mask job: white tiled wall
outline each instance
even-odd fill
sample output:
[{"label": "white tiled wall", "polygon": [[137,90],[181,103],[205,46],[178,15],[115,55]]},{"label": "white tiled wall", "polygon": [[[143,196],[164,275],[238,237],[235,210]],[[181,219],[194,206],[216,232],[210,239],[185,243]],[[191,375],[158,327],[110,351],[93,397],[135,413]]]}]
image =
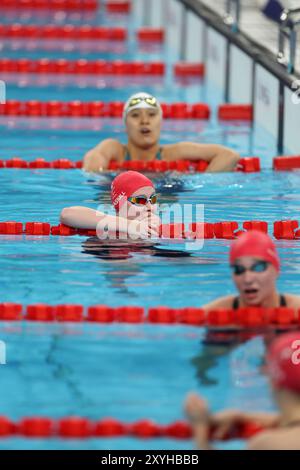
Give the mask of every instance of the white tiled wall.
[{"label": "white tiled wall", "polygon": [[187,14],[186,22],[186,31],[187,35],[186,40],[186,55],[185,60],[192,62],[203,62],[204,58],[204,32],[205,26],[203,21],[196,15],[192,12],[190,10]]},{"label": "white tiled wall", "polygon": [[150,24],[151,26],[156,27],[162,27],[164,26],[163,13],[163,2],[160,0],[147,0],[152,3],[151,4]]},{"label": "white tiled wall", "polygon": [[285,87],[284,94],[284,100],[285,104],[284,109],[284,152],[300,155],[300,79],[295,85],[294,90],[290,90],[289,88]]},{"label": "white tiled wall", "polygon": [[279,128],[278,124],[279,110],[279,80],[261,66],[256,64],[255,83],[254,106],[254,121],[268,131],[272,136],[277,137]]},{"label": "white tiled wall", "polygon": [[212,28],[208,28],[207,34],[206,71],[206,79],[208,83],[213,82],[221,91],[223,93],[225,92],[225,88],[226,82],[225,78],[226,74],[226,53],[227,41],[222,35],[217,32]]},{"label": "white tiled wall", "polygon": [[183,20],[184,8],[182,4],[176,0],[164,0],[164,6],[163,10],[164,18],[164,24],[168,25],[167,30],[167,40],[174,55],[177,60],[181,59],[182,41],[182,24]]},{"label": "white tiled wall", "polygon": [[230,71],[229,94],[229,101],[234,103],[247,104],[252,103],[253,65],[253,60],[249,56],[234,45],[230,45]]}]

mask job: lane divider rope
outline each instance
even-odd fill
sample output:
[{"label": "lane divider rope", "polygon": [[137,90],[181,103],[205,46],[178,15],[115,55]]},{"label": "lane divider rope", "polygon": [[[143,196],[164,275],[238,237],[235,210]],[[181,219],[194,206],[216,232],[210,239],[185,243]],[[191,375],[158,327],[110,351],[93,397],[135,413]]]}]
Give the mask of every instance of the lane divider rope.
[{"label": "lane divider rope", "polygon": [[[69,102],[54,101],[44,102],[33,100],[27,101],[9,100],[4,104],[0,104],[0,115],[13,116],[48,117],[103,117],[122,118],[124,103],[118,101],[105,103],[101,101],[87,102],[82,102],[77,100]],[[186,104],[188,103],[174,103],[170,104],[162,103],[164,118],[171,119],[201,119],[208,120],[210,116],[210,107],[204,103]]]},{"label": "lane divider rope", "polygon": [[68,11],[69,10],[97,10],[100,5],[99,0],[1,0],[0,7],[1,10],[9,9],[13,9],[18,11],[20,9],[40,9]]},{"label": "lane divider rope", "polygon": [[[143,161],[125,161],[121,163],[113,160],[109,164],[108,171],[130,170],[139,171],[145,171],[159,173],[169,171],[175,171],[185,173],[203,172],[208,168],[208,163],[203,160],[194,161],[186,160],[167,161],[161,160],[155,160],[147,162]],[[18,169],[60,169],[58,170],[78,169],[82,168],[82,161],[72,161],[64,158],[51,161],[47,161],[42,158],[38,158],[32,161],[27,161],[18,157],[6,160],[0,160],[0,168],[5,169],[9,169],[13,168]],[[247,173],[256,172],[260,171],[260,161],[258,157],[246,157],[239,160],[239,161],[235,170]]]},{"label": "lane divider rope", "polygon": [[[11,40],[25,38],[28,40],[46,40],[51,39],[77,40],[126,40],[128,36],[128,31],[123,27],[119,27],[91,26],[87,24],[76,26],[71,24],[59,25],[52,24],[44,25],[34,25],[36,24],[25,25],[18,23],[14,23],[9,25],[5,24],[0,24],[0,38],[7,40]],[[144,27],[137,29],[136,34],[137,39],[142,42],[161,43],[165,40],[165,32],[163,28]]]},{"label": "lane divider rope", "polygon": [[25,25],[16,23],[11,25],[0,24],[0,37],[7,40],[11,40],[25,38],[32,40],[62,39],[67,40],[119,40],[119,41],[127,39],[127,30],[122,27],[115,27],[111,28],[102,26],[95,27],[89,25],[75,26],[71,24],[67,24],[63,26],[57,25],[48,25],[44,26],[32,25]]},{"label": "lane divider rope", "polygon": [[65,59],[50,60],[45,58],[34,60],[25,58],[18,59],[2,58],[0,61],[0,72],[4,73],[31,74],[64,74],[103,75],[158,75],[160,76],[165,74],[165,64],[162,62],[131,62],[119,60],[113,61],[100,60],[90,61],[84,59],[80,59],[72,61]]},{"label": "lane divider rope", "polygon": [[[80,59],[72,61],[64,59],[51,60],[44,58],[33,60],[25,58],[17,59],[5,58],[0,58],[0,71],[4,74],[21,74],[23,79],[24,74],[44,74],[48,75],[55,74],[97,75],[133,75],[138,76],[151,75],[164,76],[166,69],[164,62],[147,62],[137,61],[131,62],[119,60],[113,61],[108,61],[99,59],[95,61],[89,61],[85,59]],[[173,72],[175,76],[179,78],[194,77],[203,78],[206,69],[202,63],[197,63],[179,62],[173,65]],[[109,34],[113,31],[109,29]]]},{"label": "lane divider rope", "polygon": [[[215,223],[199,222],[190,223],[187,229],[184,223],[161,224],[159,230],[159,237],[163,239],[189,240],[202,239],[235,239],[242,233],[249,230],[259,230],[265,233],[268,231],[268,223],[264,221],[246,221],[242,223],[242,230],[237,221],[225,221]],[[76,229],[63,224],[52,226],[48,223],[35,221],[30,222],[26,222],[24,227],[23,222],[11,221],[4,221],[0,223],[0,234],[5,235],[28,235],[47,236],[51,235],[60,236],[71,236],[75,235],[88,236],[96,236],[96,230],[88,229]],[[298,221],[276,221],[273,226],[275,239],[291,239],[289,229],[298,227]],[[300,230],[293,232],[294,239],[300,239]]]},{"label": "lane divider rope", "polygon": [[[156,438],[191,439],[192,435],[192,430],[189,424],[184,421],[176,421],[167,425],[163,425],[149,419],[145,419],[130,423],[125,423],[113,418],[105,418],[97,421],[93,421],[84,417],[74,416],[57,419],[37,416],[31,417],[26,417],[16,422],[4,416],[0,416],[0,438],[4,438],[18,436],[22,436],[28,438],[78,438],[82,439],[95,438],[112,438],[128,436],[141,439]],[[225,435],[223,440],[227,440],[236,438],[247,439],[260,432],[264,429],[253,421],[245,421],[238,424],[234,431]],[[211,435],[213,436],[214,428],[211,426]]]},{"label": "lane divider rope", "polygon": [[[209,164],[203,160],[194,161],[184,160],[178,160],[170,162],[159,160],[154,160],[149,162],[141,161],[128,161],[120,163],[114,160],[111,160],[108,171],[127,170],[143,171],[158,172],[175,171],[186,173],[193,172],[204,172]],[[15,157],[7,160],[0,159],[0,168],[13,168],[34,169],[38,168],[59,169],[78,169],[82,168],[82,161],[73,161],[63,158],[52,161],[47,161],[43,158],[37,158],[32,161],[27,161],[19,157]],[[273,159],[273,170],[278,171],[291,171],[300,169],[300,156],[278,156]],[[258,172],[261,170],[261,166],[259,157],[244,157],[239,160],[236,171],[241,171],[247,173]]]},{"label": "lane divider rope", "polygon": [[[237,221],[224,221],[215,223],[199,222],[194,222],[189,224],[187,229],[184,223],[161,224],[159,230],[159,237],[163,239],[189,240],[204,239],[225,239],[229,240],[237,238],[240,234],[250,230],[259,230],[265,233],[268,233],[268,223],[265,221],[246,221],[242,222],[242,229]],[[71,236],[75,235],[86,236],[96,236],[96,230],[86,229],[76,229],[63,224],[52,226],[48,223],[34,221],[25,223],[25,228],[22,222],[12,221],[2,221],[0,224],[0,235],[26,235],[47,236],[51,235],[60,236]],[[275,221],[273,224],[273,235],[276,240],[300,240],[300,233],[299,222],[296,220],[286,220],[282,221]]]},{"label": "lane divider rope", "polygon": [[233,333],[237,335],[245,329],[245,332],[251,336],[258,334],[255,328],[286,328],[291,327],[299,328],[300,320],[300,310],[286,307],[270,308],[246,307],[235,310],[229,309],[218,309],[207,312],[200,308],[195,307],[175,308],[164,306],[151,307],[148,309],[138,306],[111,307],[106,305],[96,305],[88,307],[78,304],[64,304],[55,306],[41,303],[24,306],[18,303],[4,302],[0,304],[0,321],[12,321],[22,322],[26,321],[39,322],[67,322],[80,323],[84,322],[106,324],[118,323],[137,324],[176,324],[210,328],[217,327],[226,327],[229,331],[220,331],[222,337]]},{"label": "lane divider rope", "polygon": [[[4,115],[19,116],[59,116],[70,117],[74,116],[89,117],[94,116],[121,117],[124,103],[118,101],[105,103],[101,101],[89,102],[83,102],[76,100],[69,102],[54,101],[44,102],[36,100],[25,101],[13,100],[9,100],[4,104],[0,104],[0,114]],[[10,71],[12,64],[18,63],[19,71],[22,69],[28,71],[38,63],[40,68],[49,71],[52,66],[56,73],[83,73],[82,70],[91,70],[87,73],[94,73],[90,67],[97,69],[97,73],[126,74],[130,67],[136,70],[134,73],[138,74],[153,75],[163,75],[165,72],[165,66],[163,62],[141,63],[131,63],[119,61],[109,62],[102,60],[91,62],[81,59],[73,62],[62,59],[55,61],[50,61],[47,59],[41,59],[36,61],[32,61],[28,59],[21,59],[17,61],[9,59],[0,59],[0,72]],[[164,118],[183,119],[209,119],[211,111],[210,106],[205,103],[199,103],[191,104],[183,102],[168,104],[162,102],[162,107],[164,114]],[[228,113],[226,120],[251,120],[243,110],[240,112],[236,111],[232,114]],[[188,65],[185,73],[189,73]],[[222,115],[218,114],[219,118],[223,119]],[[107,72],[109,69],[114,71]],[[174,70],[176,74],[176,65]],[[182,75],[184,76],[185,70]]]}]

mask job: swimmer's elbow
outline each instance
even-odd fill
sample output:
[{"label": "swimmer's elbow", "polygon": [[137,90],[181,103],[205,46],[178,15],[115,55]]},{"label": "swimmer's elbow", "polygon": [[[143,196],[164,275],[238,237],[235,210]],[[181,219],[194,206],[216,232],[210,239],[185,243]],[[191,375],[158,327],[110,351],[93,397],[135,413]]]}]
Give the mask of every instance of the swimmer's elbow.
[{"label": "swimmer's elbow", "polygon": [[229,164],[229,162],[235,165],[237,164],[240,158],[240,154],[237,152],[227,147],[223,147],[220,153],[222,153],[224,157],[227,161]]},{"label": "swimmer's elbow", "polygon": [[74,215],[75,217],[77,213],[78,215],[78,207],[74,206],[75,207],[68,207],[63,209],[60,214],[60,223],[71,226],[74,222]]},{"label": "swimmer's elbow", "polygon": [[234,164],[235,165],[237,164],[240,158],[240,154],[238,152],[231,150],[230,151],[230,158],[231,160]]},{"label": "swimmer's elbow", "polygon": [[224,147],[222,152],[223,160],[225,167],[226,170],[232,170],[235,168],[239,161],[240,157],[239,153],[229,148]]}]

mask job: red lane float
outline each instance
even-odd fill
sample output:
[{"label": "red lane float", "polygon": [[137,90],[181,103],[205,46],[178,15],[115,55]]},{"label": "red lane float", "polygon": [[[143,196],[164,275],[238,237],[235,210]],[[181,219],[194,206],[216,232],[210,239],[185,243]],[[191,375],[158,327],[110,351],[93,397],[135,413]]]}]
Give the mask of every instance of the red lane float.
[{"label": "red lane float", "polygon": [[[45,117],[101,117],[122,118],[124,102],[110,102],[106,103],[100,102],[83,102],[76,100],[69,102],[60,102],[56,101],[42,102],[35,100],[26,101],[22,102],[17,100],[9,100],[4,104],[0,104],[0,115],[14,116]],[[182,103],[176,103],[168,104],[162,103],[164,118],[175,119],[209,119],[210,115],[210,109],[208,105],[201,103],[190,104]],[[61,66],[66,66],[63,60],[60,61]]]},{"label": "red lane float", "polygon": [[165,34],[164,30],[160,28],[144,27],[138,30],[136,34],[139,41],[146,42],[152,42],[150,43],[157,42],[163,42],[165,38]]},{"label": "red lane float", "polygon": [[29,418],[23,418],[16,426],[16,433],[24,436],[30,438],[38,437],[43,438],[52,436],[54,431],[54,423],[53,419],[41,417],[31,417],[33,418],[27,417]]},{"label": "red lane float", "polygon": [[134,436],[140,438],[155,438],[160,437],[164,435],[163,428],[162,426],[150,420],[141,420],[129,426],[129,433]]},{"label": "red lane float", "polygon": [[92,437],[93,433],[93,423],[86,418],[76,417],[68,417],[62,419],[58,421],[58,435],[63,438],[87,438]]},{"label": "red lane float", "polygon": [[112,13],[123,13],[127,14],[130,13],[131,9],[131,2],[126,0],[108,0],[106,3],[106,8],[107,12]]},{"label": "red lane float", "polygon": [[29,321],[51,322],[55,320],[55,308],[52,306],[45,304],[36,304],[34,305],[28,305],[26,308],[26,313],[24,318]]},{"label": "red lane float", "polygon": [[294,156],[280,156],[273,158],[273,169],[279,171],[284,171],[295,170],[300,169],[300,156],[296,155]]},{"label": "red lane float", "polygon": [[252,121],[253,119],[253,106],[251,105],[228,104],[224,104],[219,106],[218,111],[218,118],[221,120],[239,120]]},{"label": "red lane float", "polygon": [[18,222],[12,221],[8,221],[6,222],[0,222],[0,234],[4,234],[8,235],[15,234],[22,234],[23,232],[23,224]]},{"label": "red lane float", "polygon": [[115,323],[142,324],[146,323],[155,324],[177,324],[204,327],[230,326],[245,328],[271,326],[275,328],[282,326],[300,327],[300,310],[296,310],[287,307],[269,308],[248,307],[235,310],[227,309],[217,309],[206,312],[202,309],[197,307],[171,308],[167,306],[150,307],[147,312],[143,307],[135,306],[112,307],[105,305],[98,305],[87,307],[69,304],[53,306],[46,304],[34,304],[25,306],[17,303],[0,303],[0,321],[62,322],[83,323],[95,323],[106,324]]},{"label": "red lane float", "polygon": [[4,162],[6,168],[28,168],[28,162],[20,158],[16,157],[14,158],[13,158]]},{"label": "red lane float", "polygon": [[194,63],[182,62],[178,62],[178,63],[174,65],[173,70],[174,75],[177,77],[203,77],[205,72],[205,67],[203,63]]},{"label": "red lane float", "polygon": [[295,230],[299,228],[299,224],[297,220],[286,220],[284,221],[278,221],[274,222],[274,227],[273,234],[276,239],[287,239],[285,240],[299,239],[300,237],[300,230]]},{"label": "red lane float", "polygon": [[50,224],[48,223],[33,222],[29,222],[25,224],[25,233],[28,235],[45,235],[45,236],[50,234]]},{"label": "red lane float", "polygon": [[36,9],[59,10],[65,11],[72,10],[97,10],[99,5],[98,0],[1,0],[0,9],[13,9],[17,10],[22,9]]},{"label": "red lane float", "polygon": [[[54,60],[44,59],[12,59],[2,58],[0,61],[0,72],[4,73],[25,74],[59,74],[106,75],[156,75],[161,76],[165,74],[165,64],[159,61],[153,62],[143,62],[139,61],[131,62],[119,60],[111,61],[100,60],[90,61],[83,59],[73,60],[60,59]],[[33,103],[39,103],[36,101],[30,101]]]},{"label": "red lane float", "polygon": [[17,321],[22,319],[22,313],[23,307],[21,304],[13,303],[1,303],[0,306],[0,319],[9,321],[14,320],[12,321]]},{"label": "red lane float", "polygon": [[[192,429],[188,422],[182,421],[177,421],[165,425],[157,423],[150,419],[142,419],[138,421],[130,423],[125,423],[113,418],[106,418],[96,421],[91,420],[85,417],[77,416],[72,416],[56,419],[48,417],[36,416],[24,417],[19,422],[15,422],[6,416],[0,416],[0,437],[5,438],[10,437],[23,436],[27,438],[48,438],[59,437],[63,439],[78,438],[82,439],[130,436],[141,439],[158,438],[166,437],[176,439],[192,439]],[[235,438],[247,439],[264,430],[263,428],[254,421],[241,421],[232,433],[228,433],[222,440],[237,439]],[[214,433],[215,429],[211,426],[210,431],[210,436],[213,441]]]},{"label": "red lane float", "polygon": [[237,165],[236,171],[240,171],[248,173],[257,172],[261,171],[260,163],[260,159],[257,157],[245,157],[240,159]]},{"label": "red lane float", "polygon": [[67,24],[62,26],[58,25],[48,25],[44,26],[32,25],[25,25],[16,23],[11,25],[0,25],[0,37],[6,40],[17,40],[28,37],[28,39],[36,41],[39,40],[56,40],[63,39],[67,41],[89,40],[124,41],[127,37],[127,30],[121,27],[114,27],[110,29],[106,27],[95,27],[87,25],[77,26],[69,25]]},{"label": "red lane float", "polygon": [[95,423],[94,431],[94,435],[97,437],[117,437],[126,435],[128,427],[127,423],[126,425],[115,419],[111,418],[105,418]]}]

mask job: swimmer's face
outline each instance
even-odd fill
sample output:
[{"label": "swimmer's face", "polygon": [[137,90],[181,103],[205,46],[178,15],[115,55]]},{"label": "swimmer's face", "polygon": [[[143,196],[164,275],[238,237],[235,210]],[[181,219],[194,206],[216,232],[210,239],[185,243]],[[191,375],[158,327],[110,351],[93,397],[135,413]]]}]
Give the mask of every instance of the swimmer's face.
[{"label": "swimmer's face", "polygon": [[162,120],[160,112],[158,108],[152,107],[154,108],[145,108],[135,109],[129,112],[126,118],[126,128],[128,136],[128,140],[138,147],[145,149],[149,148],[157,144],[160,138],[160,135]]},{"label": "swimmer's face", "polygon": [[244,256],[236,260],[233,264],[247,269],[243,273],[237,274],[233,268],[233,280],[239,292],[243,304],[247,306],[262,306],[267,307],[268,299],[273,295],[276,288],[276,280],[278,276],[278,273],[273,265],[257,258]]},{"label": "swimmer's face", "polygon": [[[149,200],[145,205],[140,205],[134,204],[128,201],[127,202],[128,219],[132,220],[142,218],[147,214],[151,215],[152,214],[157,212],[157,204],[152,204]],[[132,194],[131,197],[144,196],[148,199],[156,193],[154,188],[150,186],[146,186],[141,188]]]}]

